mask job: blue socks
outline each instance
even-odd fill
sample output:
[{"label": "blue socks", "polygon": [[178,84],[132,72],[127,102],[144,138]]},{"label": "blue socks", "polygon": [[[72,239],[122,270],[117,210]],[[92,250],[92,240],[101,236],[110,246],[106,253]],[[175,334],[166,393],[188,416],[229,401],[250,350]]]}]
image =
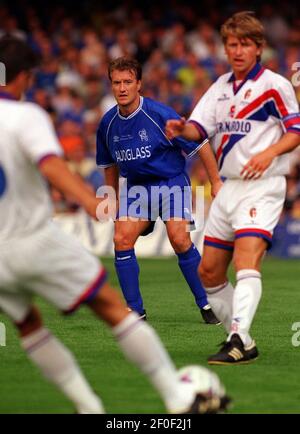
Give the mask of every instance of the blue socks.
[{"label": "blue socks", "polygon": [[139,287],[139,268],[135,254],[134,248],[129,250],[121,251],[115,250],[115,266],[119,281],[123,294],[128,306],[129,307],[140,314],[144,314],[143,302]]},{"label": "blue socks", "polygon": [[[143,302],[139,287],[139,268],[134,249],[123,251],[115,251],[115,266],[121,288],[127,304],[130,308],[140,314],[144,314]],[[192,244],[188,251],[181,253],[177,253],[179,266],[195,298],[195,300],[199,308],[203,308],[208,302],[205,290],[202,285],[198,273],[198,268],[201,258],[201,257],[196,247]]]},{"label": "blue socks", "polygon": [[208,304],[208,302],[205,290],[203,287],[198,274],[198,268],[201,258],[200,254],[196,247],[192,244],[190,248],[186,252],[182,253],[176,253],[178,257],[178,263],[181,270],[195,298],[196,303],[200,309],[201,308]]}]

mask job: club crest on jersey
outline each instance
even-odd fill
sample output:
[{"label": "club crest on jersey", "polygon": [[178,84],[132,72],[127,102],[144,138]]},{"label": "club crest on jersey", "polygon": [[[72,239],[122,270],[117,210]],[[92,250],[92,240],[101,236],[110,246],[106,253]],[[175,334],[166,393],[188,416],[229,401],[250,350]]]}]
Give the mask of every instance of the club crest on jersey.
[{"label": "club crest on jersey", "polygon": [[250,89],[249,89],[245,92],[244,97],[244,99],[246,99],[250,98],[252,90]]},{"label": "club crest on jersey", "polygon": [[147,142],[148,141],[148,137],[147,132],[145,129],[143,129],[138,132],[138,133],[140,137],[142,142],[145,141]]},{"label": "club crest on jersey", "polygon": [[235,114],[235,109],[236,109],[235,105],[233,105],[230,107],[229,116],[233,118]]},{"label": "club crest on jersey", "polygon": [[252,220],[253,219],[256,217],[257,213],[257,211],[255,207],[252,207],[249,212],[249,214]]}]

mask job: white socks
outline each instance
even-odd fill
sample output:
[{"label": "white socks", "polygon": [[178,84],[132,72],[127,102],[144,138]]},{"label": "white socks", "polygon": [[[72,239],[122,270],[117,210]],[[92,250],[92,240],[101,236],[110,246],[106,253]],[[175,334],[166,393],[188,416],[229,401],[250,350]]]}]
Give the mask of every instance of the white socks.
[{"label": "white socks", "polygon": [[[123,321],[116,326],[112,330],[123,352],[129,360],[135,364],[149,379],[162,398],[168,411],[172,413],[180,413],[188,410],[195,397],[195,391],[193,385],[179,381],[175,367],[159,338],[151,327],[139,318],[136,313],[131,312]],[[54,383],[74,404],[78,413],[105,413],[100,400],[91,389],[80,370],[70,351],[66,348],[44,327],[37,331],[21,339],[22,346],[33,363],[38,366],[46,378]]]},{"label": "white socks", "polygon": [[140,319],[136,313],[131,312],[123,321],[113,328],[113,332],[120,346],[127,358],[137,366],[149,379],[155,388],[160,394],[169,412],[178,413],[187,409],[193,401],[194,397],[194,392],[191,385],[178,381],[176,370],[169,356],[156,333],[150,326]]},{"label": "white socks", "polygon": [[234,293],[231,331],[228,340],[235,333],[239,334],[245,346],[251,345],[252,339],[249,334],[249,331],[260,300],[262,291],[261,275],[257,270],[245,269],[237,272],[237,282]]},{"label": "white socks", "polygon": [[235,290],[229,281],[216,287],[205,288],[209,302],[216,316],[222,323],[229,334],[228,341],[234,333],[238,333],[246,347],[252,344],[252,339],[249,334],[249,331],[261,297],[262,290],[261,275],[258,271],[249,269],[238,271],[236,276],[237,282]]},{"label": "white socks", "polygon": [[232,305],[234,290],[232,284],[228,281],[221,285],[214,287],[205,288],[207,294],[208,300],[216,316],[222,323],[228,334],[231,328],[232,312]]},{"label": "white socks", "polygon": [[100,400],[91,389],[80,370],[70,351],[60,342],[45,328],[42,328],[37,331],[21,339],[21,344],[31,361],[41,370],[45,377],[56,385],[74,404],[78,413],[95,413],[97,414],[104,413],[104,409]]}]

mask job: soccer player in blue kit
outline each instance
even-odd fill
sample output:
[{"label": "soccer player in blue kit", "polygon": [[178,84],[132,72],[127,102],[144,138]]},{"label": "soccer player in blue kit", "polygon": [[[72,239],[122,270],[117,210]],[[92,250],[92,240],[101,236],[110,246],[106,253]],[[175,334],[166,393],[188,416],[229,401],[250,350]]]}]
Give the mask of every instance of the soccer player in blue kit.
[{"label": "soccer player in blue kit", "polygon": [[[44,326],[40,312],[34,302],[34,296],[38,295],[65,313],[72,313],[84,304],[99,318],[107,323],[125,356],[143,372],[160,395],[169,414],[192,413],[196,414],[213,413],[226,409],[230,399],[225,395],[224,388],[215,374],[200,367],[184,369],[185,375],[178,371],[152,327],[142,321],[135,312],[128,312],[118,293],[108,283],[105,269],[99,260],[88,252],[75,238],[63,232],[52,220],[52,208],[48,190],[48,182],[65,195],[71,195],[77,203],[81,205],[91,217],[96,218],[96,209],[100,202],[81,179],[70,171],[65,161],[51,121],[46,112],[36,104],[20,100],[32,81],[32,71],[38,64],[37,56],[25,42],[13,37],[2,37],[0,41],[0,61],[5,65],[7,83],[0,91],[0,269],[0,319],[3,311],[14,323],[19,333],[21,346],[30,360],[52,384],[56,386],[72,402],[78,414],[99,414],[105,412],[101,400],[95,393],[85,377],[72,353]],[[26,408],[32,410],[34,403],[38,405],[38,390],[33,381],[34,393],[26,393],[26,385],[22,385],[24,399],[17,399],[19,404],[26,401]],[[0,405],[12,403],[16,387],[10,387]],[[50,411],[61,410],[53,401]],[[93,365],[98,366],[97,359],[93,359]],[[204,391],[211,385],[209,394]],[[1,375],[5,377],[1,363]],[[108,357],[107,363],[113,363]],[[137,395],[140,401],[143,396]]]},{"label": "soccer player in blue kit", "polygon": [[[113,187],[121,204],[125,194],[126,198],[126,207],[120,206],[115,224],[115,265],[121,288],[129,308],[137,312],[142,318],[146,317],[139,285],[139,268],[135,254],[134,245],[139,236],[149,234],[153,229],[156,219],[159,215],[164,221],[170,242],[178,258],[179,266],[193,294],[205,322],[209,324],[220,324],[207,301],[206,293],[196,272],[201,258],[199,252],[192,242],[186,225],[193,219],[184,199],[186,192],[190,195],[190,181],[185,169],[186,160],[183,152],[189,157],[198,153],[206,168],[212,187],[212,196],[216,195],[222,184],[219,176],[215,158],[207,140],[199,143],[189,142],[182,138],[168,139],[163,131],[166,121],[175,117],[180,118],[174,110],[162,104],[140,95],[142,72],[141,66],[136,60],[123,57],[110,62],[108,72],[117,105],[105,114],[100,123],[97,134],[97,166],[104,168],[106,185]],[[149,200],[152,195],[153,187],[172,189],[174,187],[179,188],[181,204],[178,208],[178,197],[170,195],[168,205],[161,199],[154,213]],[[133,212],[131,206],[137,199],[128,194],[130,188],[139,186],[148,193],[138,212]],[[119,197],[118,187],[120,175],[128,180]],[[168,219],[162,212],[166,205],[168,209]]]}]

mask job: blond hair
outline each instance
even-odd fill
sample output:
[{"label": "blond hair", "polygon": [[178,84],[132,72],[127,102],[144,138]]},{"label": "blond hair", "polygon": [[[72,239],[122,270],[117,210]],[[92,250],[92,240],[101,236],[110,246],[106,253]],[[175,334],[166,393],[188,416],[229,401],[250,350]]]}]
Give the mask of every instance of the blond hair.
[{"label": "blond hair", "polygon": [[225,44],[229,36],[234,36],[241,40],[242,39],[248,38],[255,42],[258,47],[263,47],[265,41],[264,28],[262,24],[255,16],[254,12],[250,11],[242,11],[235,14],[231,17],[222,25],[221,30],[221,36],[224,44]]}]

